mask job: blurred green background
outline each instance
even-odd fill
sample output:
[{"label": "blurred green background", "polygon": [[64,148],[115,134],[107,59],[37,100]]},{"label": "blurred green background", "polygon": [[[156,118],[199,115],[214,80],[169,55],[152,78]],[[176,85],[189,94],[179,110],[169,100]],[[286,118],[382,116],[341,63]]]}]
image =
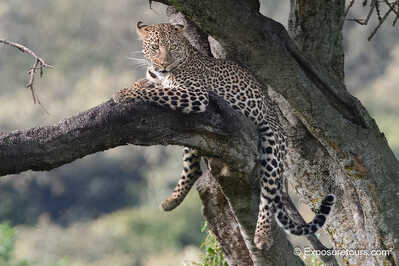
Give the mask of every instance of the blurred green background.
[{"label": "blurred green background", "polygon": [[[159,203],[170,194],[180,173],[181,161],[181,147],[154,147],[146,148],[129,145],[89,156],[49,172],[27,172],[0,178],[0,238],[0,265],[139,265],[190,265],[199,259],[199,247],[206,235],[199,230],[203,223],[198,196],[195,192],[175,211],[166,214],[158,208]],[[151,10],[147,1],[121,0],[58,1],[52,0],[2,0],[0,4],[0,38],[18,42],[30,48],[57,68],[45,73],[44,78],[36,81],[37,92],[49,115],[39,105],[34,105],[29,91],[24,87],[27,80],[26,71],[33,62],[31,57],[9,47],[0,46],[0,132],[51,124],[108,100],[115,90],[131,84],[145,74],[127,57],[140,57],[140,45],[135,33],[135,23],[139,20],[149,23],[166,22],[164,7],[154,2]],[[371,43],[366,41],[371,29],[347,22],[344,31],[346,47],[346,80],[349,90],[359,98],[377,121],[397,156],[399,155],[399,126],[397,118],[399,111],[399,92],[396,81],[399,74],[399,36],[396,29],[388,23],[381,28]],[[262,12],[286,25],[289,1],[262,1]],[[7,247],[12,247],[12,253],[5,262]],[[362,10],[354,9],[352,15],[362,15]]]}]

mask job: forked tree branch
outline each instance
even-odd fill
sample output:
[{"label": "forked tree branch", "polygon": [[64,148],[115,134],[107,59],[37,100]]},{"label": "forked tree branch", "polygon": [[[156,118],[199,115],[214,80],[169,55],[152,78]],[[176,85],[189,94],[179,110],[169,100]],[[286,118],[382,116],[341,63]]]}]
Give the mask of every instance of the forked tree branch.
[{"label": "forked tree branch", "polygon": [[[399,18],[399,0],[390,1],[386,0],[371,0],[369,5],[369,9],[365,18],[349,18],[345,20],[356,22],[361,25],[368,25],[369,22],[373,14],[377,17],[379,23],[375,27],[371,33],[368,38],[369,42],[373,38],[378,30],[385,22],[388,17],[392,12],[394,15],[394,19],[391,26],[395,26],[397,21]],[[351,0],[348,5],[345,11],[345,16],[347,16],[351,8],[353,8],[354,4],[357,0]],[[368,0],[362,0],[362,6],[364,7],[368,5]],[[384,7],[387,9],[384,15],[381,15],[382,7]]]},{"label": "forked tree branch", "polygon": [[14,47],[21,51],[22,53],[26,53],[30,55],[34,58],[34,62],[27,72],[29,76],[29,78],[28,82],[25,86],[31,91],[34,104],[38,103],[40,105],[44,108],[41,103],[39,98],[35,92],[34,83],[35,75],[38,71],[39,72],[39,76],[42,77],[44,72],[45,67],[46,68],[54,68],[54,66],[47,64],[44,59],[43,59],[37,55],[30,49],[25,46],[18,43],[0,39],[0,43],[2,43],[9,46]]}]

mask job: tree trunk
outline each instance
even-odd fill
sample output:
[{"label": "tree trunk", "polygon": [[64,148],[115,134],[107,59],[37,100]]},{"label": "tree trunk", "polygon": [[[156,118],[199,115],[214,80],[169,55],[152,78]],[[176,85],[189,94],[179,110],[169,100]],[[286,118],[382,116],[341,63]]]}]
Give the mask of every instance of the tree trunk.
[{"label": "tree trunk", "polygon": [[[398,199],[399,195],[399,163],[388,146],[385,138],[359,101],[348,93],[344,84],[344,57],[342,35],[342,29],[344,18],[344,1],[291,1],[291,9],[289,21],[289,33],[278,23],[261,15],[253,4],[249,4],[245,1],[193,1],[173,0],[160,2],[173,6],[194,22],[202,30],[213,36],[223,46],[227,58],[235,60],[248,67],[265,86],[271,85],[276,92],[268,92],[279,105],[287,121],[287,131],[290,132],[292,147],[289,155],[287,177],[291,187],[305,204],[316,208],[323,195],[333,191],[338,197],[337,210],[326,226],[329,240],[328,246],[338,249],[368,250],[377,249],[390,250],[387,256],[341,256],[338,263],[384,265],[398,265],[399,213]],[[256,199],[243,197],[255,189],[245,189],[242,183],[238,189],[235,182],[225,182],[231,178],[220,178],[220,174],[214,173],[238,223],[251,254],[252,248],[250,240],[256,214]],[[249,226],[242,225],[248,221],[242,221],[248,213],[253,213]],[[220,222],[214,225],[214,234],[223,229]],[[221,246],[226,247],[231,240],[225,240],[219,239]],[[243,206],[242,201],[251,202],[252,206]],[[269,256],[277,256],[270,252]],[[237,190],[244,190],[240,194]]]},{"label": "tree trunk", "polygon": [[[399,213],[399,165],[383,135],[361,104],[347,92],[343,80],[343,52],[341,31],[343,19],[343,0],[331,1],[291,1],[290,34],[278,23],[260,14],[258,1],[221,0],[158,0],[174,7],[193,22],[192,27],[200,33],[191,40],[207,53],[219,43],[218,53],[243,64],[264,84],[265,91],[279,104],[291,144],[285,173],[290,187],[306,205],[317,207],[322,197],[328,193],[337,194],[337,207],[325,227],[329,242],[325,245],[338,249],[392,249],[388,256],[342,256],[337,259],[339,264],[398,265]],[[230,265],[296,265],[302,264],[283,232],[276,225],[273,229],[275,243],[270,250],[257,251],[253,242],[259,199],[256,132],[250,121],[235,112],[215,95],[211,95],[211,104],[205,113],[187,115],[146,104],[136,105],[119,105],[110,101],[61,122],[56,125],[0,134],[0,175],[30,170],[48,170],[89,154],[128,143],[140,145],[171,144],[194,147],[207,157],[211,168],[197,184],[204,207],[204,213],[223,250]],[[313,248],[322,250],[323,246],[314,236],[309,238]],[[202,39],[208,34],[216,38],[209,44]],[[324,257],[328,264],[337,264],[333,257]]]}]

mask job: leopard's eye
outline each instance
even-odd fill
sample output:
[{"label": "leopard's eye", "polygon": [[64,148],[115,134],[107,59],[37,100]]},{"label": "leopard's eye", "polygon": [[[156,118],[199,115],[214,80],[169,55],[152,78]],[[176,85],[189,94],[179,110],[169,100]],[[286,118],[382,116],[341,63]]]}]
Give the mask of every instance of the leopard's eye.
[{"label": "leopard's eye", "polygon": [[158,50],[159,49],[159,45],[155,44],[152,44],[151,47],[152,50]]},{"label": "leopard's eye", "polygon": [[177,44],[172,44],[171,47],[172,50],[176,50],[178,46]]}]

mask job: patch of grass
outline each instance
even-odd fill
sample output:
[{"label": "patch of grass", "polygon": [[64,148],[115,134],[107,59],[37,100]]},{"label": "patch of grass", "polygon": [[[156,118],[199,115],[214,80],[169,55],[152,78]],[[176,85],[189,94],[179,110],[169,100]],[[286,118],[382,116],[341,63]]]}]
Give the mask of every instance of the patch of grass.
[{"label": "patch of grass", "polygon": [[228,266],[228,265],[224,257],[223,252],[218,242],[217,241],[215,236],[208,230],[207,226],[207,222],[205,222],[201,229],[201,232],[207,232],[207,235],[200,247],[203,253],[201,255],[201,262],[195,262],[192,264],[199,266]]},{"label": "patch of grass", "polygon": [[18,234],[16,242],[17,258],[22,259],[27,258],[30,266],[36,265],[45,266],[65,266],[69,265],[80,266],[106,266],[110,265],[149,266],[159,265],[168,266],[180,265],[184,261],[197,261],[199,257],[199,246],[204,237],[199,229],[203,223],[200,213],[200,203],[197,194],[191,193],[182,204],[172,212],[164,212],[159,209],[148,206],[120,210],[91,221],[76,223],[68,227],[62,227],[54,223],[43,215],[35,227],[27,226],[17,226]]}]

